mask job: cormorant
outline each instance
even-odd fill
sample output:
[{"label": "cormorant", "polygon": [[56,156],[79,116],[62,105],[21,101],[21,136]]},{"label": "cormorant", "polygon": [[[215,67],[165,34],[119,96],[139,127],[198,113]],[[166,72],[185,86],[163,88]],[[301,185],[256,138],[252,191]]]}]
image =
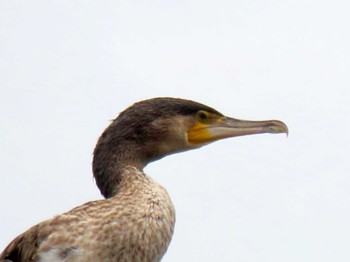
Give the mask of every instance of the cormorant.
[{"label": "cormorant", "polygon": [[167,191],[150,177],[143,172],[143,168],[149,163],[167,155],[197,148],[220,139],[251,134],[266,133],[288,133],[287,127],[283,122],[275,120],[265,121],[245,121],[227,117],[212,108],[197,102],[175,98],[155,98],[136,103],[125,110],[109,125],[98,140],[93,156],[93,175],[100,190],[105,199],[89,202],[34,226],[14,239],[0,255],[0,261],[38,261],[42,262],[51,261],[81,262],[98,261],[110,262],[137,261],[153,262],[161,260],[172,238],[175,220],[175,211]]}]

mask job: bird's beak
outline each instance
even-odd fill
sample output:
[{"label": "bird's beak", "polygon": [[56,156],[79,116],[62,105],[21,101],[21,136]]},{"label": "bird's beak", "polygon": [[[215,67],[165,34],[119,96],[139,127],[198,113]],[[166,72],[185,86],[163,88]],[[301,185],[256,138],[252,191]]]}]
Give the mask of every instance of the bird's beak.
[{"label": "bird's beak", "polygon": [[213,142],[221,139],[238,136],[266,133],[286,133],[288,136],[288,129],[287,125],[282,122],[278,120],[256,121],[252,121],[242,120],[226,117],[222,117],[214,123],[196,123],[192,128],[188,130],[187,134],[189,143],[198,145]]}]

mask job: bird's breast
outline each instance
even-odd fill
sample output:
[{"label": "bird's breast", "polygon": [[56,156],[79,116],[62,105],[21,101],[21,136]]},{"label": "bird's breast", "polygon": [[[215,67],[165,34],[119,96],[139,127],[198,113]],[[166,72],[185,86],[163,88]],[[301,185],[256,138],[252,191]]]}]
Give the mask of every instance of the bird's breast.
[{"label": "bird's breast", "polygon": [[175,220],[175,211],[171,200],[166,190],[152,179],[143,174],[135,178],[131,187],[127,187],[127,182],[124,188],[113,197],[108,199],[90,202],[53,219],[48,225],[56,229],[40,244],[39,251],[40,261],[112,261],[136,261],[153,262],[160,261],[165,253],[173,235]]},{"label": "bird's breast", "polygon": [[132,182],[132,186],[123,190],[114,198],[110,199],[111,211],[109,222],[104,228],[104,235],[109,236],[112,240],[113,246],[110,246],[110,250],[119,256],[115,261],[160,261],[167,249],[173,235],[175,220],[175,210],[171,200],[166,190],[151,178],[143,175]]},{"label": "bird's breast", "polygon": [[140,250],[143,250],[145,257],[149,256],[149,261],[159,261],[164,254],[171,240],[173,234],[175,221],[175,210],[171,200],[166,190],[155,182],[150,178],[147,178],[149,182],[148,186],[143,187],[139,195],[138,201],[140,202],[135,205],[135,212],[133,216],[135,220],[133,224],[135,227],[131,233],[135,238],[135,245],[139,245]]}]

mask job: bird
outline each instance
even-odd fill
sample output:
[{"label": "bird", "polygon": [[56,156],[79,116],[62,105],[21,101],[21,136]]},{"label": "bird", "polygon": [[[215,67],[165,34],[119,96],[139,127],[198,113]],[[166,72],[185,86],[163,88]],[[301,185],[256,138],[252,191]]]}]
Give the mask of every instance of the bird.
[{"label": "bird", "polygon": [[278,120],[250,121],[228,117],[208,106],[191,100],[168,97],[158,97],[136,102],[118,115],[102,133],[94,150],[92,164],[93,176],[100,191],[104,198],[86,203],[71,210],[35,225],[9,243],[0,256],[0,261],[25,262],[29,261],[78,262],[100,261],[109,262],[115,261],[152,262],[160,261],[168,248],[174,231],[175,219],[175,208],[165,188],[143,172],[145,166],[168,155],[198,148],[218,140],[239,136],[264,133],[288,133],[287,125]]}]

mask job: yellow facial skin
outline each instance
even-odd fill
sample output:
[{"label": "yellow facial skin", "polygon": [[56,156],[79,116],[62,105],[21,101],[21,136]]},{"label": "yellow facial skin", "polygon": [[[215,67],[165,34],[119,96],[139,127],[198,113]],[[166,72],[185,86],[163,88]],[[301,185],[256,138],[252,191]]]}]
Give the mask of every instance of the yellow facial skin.
[{"label": "yellow facial skin", "polygon": [[216,141],[217,140],[212,134],[210,127],[216,126],[218,124],[223,122],[224,117],[208,113],[209,112],[203,111],[199,111],[196,116],[196,121],[194,126],[188,130],[187,134],[189,143],[196,145],[205,144]]},{"label": "yellow facial skin", "polygon": [[237,136],[264,133],[286,133],[288,136],[288,127],[283,122],[276,120],[259,121],[255,121],[241,120],[218,115],[214,114],[204,111],[197,112],[195,125],[187,131],[188,141],[190,144],[197,145],[202,145],[222,139]]}]

